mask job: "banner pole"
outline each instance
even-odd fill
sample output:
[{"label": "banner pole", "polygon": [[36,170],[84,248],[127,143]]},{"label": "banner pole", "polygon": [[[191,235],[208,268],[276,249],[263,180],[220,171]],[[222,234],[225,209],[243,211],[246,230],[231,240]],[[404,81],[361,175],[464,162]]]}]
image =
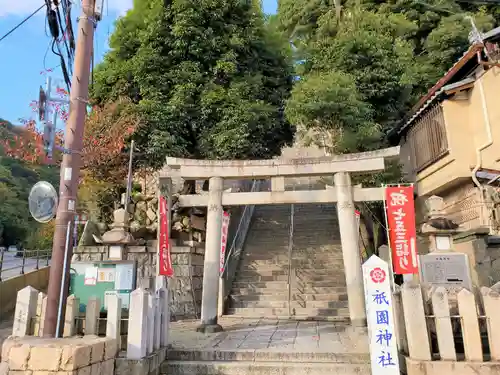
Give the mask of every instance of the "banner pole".
[{"label": "banner pole", "polygon": [[388,185],[382,184],[383,190],[384,188],[383,201],[383,205],[385,224],[386,233],[388,250],[389,256],[389,264],[390,282],[391,290],[393,293],[395,289],[394,285],[395,281],[394,279],[393,262],[393,257],[391,244],[390,237],[390,230],[388,222],[387,211],[386,193],[385,193]]}]

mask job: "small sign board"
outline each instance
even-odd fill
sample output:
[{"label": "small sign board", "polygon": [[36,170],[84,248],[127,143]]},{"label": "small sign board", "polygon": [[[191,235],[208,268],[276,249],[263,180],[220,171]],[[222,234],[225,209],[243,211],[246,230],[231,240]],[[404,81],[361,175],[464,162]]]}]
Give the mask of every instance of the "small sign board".
[{"label": "small sign board", "polygon": [[366,309],[367,317],[369,340],[372,375],[400,375],[397,343],[392,302],[391,285],[388,263],[384,261],[375,255],[373,255],[362,265],[364,284]]},{"label": "small sign board", "polygon": [[98,273],[98,268],[93,266],[90,266],[85,269],[84,281],[84,285],[90,286],[92,285],[96,285],[97,281]]},{"label": "small sign board", "polygon": [[438,286],[449,287],[462,287],[472,291],[472,282],[469,265],[468,255],[454,252],[437,252],[420,256],[420,267],[421,279],[423,283],[427,283]]},{"label": "small sign board", "polygon": [[105,267],[107,268],[98,268],[98,273],[97,282],[115,282],[115,268]]}]

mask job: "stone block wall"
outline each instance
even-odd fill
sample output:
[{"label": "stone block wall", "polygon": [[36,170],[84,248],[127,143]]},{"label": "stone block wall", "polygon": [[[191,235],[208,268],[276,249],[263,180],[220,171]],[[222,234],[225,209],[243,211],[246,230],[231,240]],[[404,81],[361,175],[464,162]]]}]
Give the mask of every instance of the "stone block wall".
[{"label": "stone block wall", "polygon": [[35,337],[11,338],[4,342],[2,349],[2,361],[0,368],[0,375],[45,375],[49,374],[68,375],[109,375],[114,373],[115,365],[115,359],[118,349],[116,340],[109,338],[100,338],[96,336],[85,336],[62,339],[50,339]]},{"label": "stone block wall", "polygon": [[168,286],[170,299],[171,317],[172,320],[199,318],[201,310],[201,305],[203,281],[204,257],[204,247],[172,246],[172,260],[174,271],[174,277],[168,280]]},{"label": "stone block wall", "polygon": [[500,239],[496,236],[490,236],[488,228],[471,230],[460,233],[454,236],[453,243],[453,247],[454,251],[468,255],[469,262],[471,270],[471,276],[474,285],[480,287],[484,286],[489,287],[500,281]]},{"label": "stone block wall", "polygon": [[[204,244],[200,247],[182,246],[171,246],[172,263],[174,270],[174,277],[168,280],[168,284],[171,307],[171,320],[194,318],[200,317],[203,279],[204,255]],[[156,248],[156,241],[149,241],[147,246],[128,246],[125,251],[125,260],[135,260],[137,265],[136,286],[149,289],[154,289],[157,259]],[[81,246],[74,249],[72,261],[103,261],[108,260],[109,246]]]}]

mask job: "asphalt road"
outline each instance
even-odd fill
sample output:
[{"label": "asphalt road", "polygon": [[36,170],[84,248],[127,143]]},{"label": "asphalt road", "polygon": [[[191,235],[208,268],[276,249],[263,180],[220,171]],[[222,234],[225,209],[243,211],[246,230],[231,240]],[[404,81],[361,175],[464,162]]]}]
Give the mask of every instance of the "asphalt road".
[{"label": "asphalt road", "polygon": [[[21,274],[23,258],[15,256],[16,252],[11,252],[5,251],[3,257],[2,268],[0,274],[1,279],[4,280],[17,276]],[[26,258],[25,261],[24,273],[26,273],[36,269],[37,262],[37,258]],[[47,265],[46,257],[38,260],[39,268],[41,268]],[[50,265],[50,259],[49,262]]]}]

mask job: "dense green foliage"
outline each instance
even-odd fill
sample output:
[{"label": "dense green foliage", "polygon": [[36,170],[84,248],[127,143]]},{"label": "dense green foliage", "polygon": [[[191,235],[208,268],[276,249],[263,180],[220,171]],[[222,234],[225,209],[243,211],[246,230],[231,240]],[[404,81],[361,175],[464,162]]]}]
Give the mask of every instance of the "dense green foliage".
[{"label": "dense green foliage", "polygon": [[[469,47],[469,34],[472,29],[471,17],[479,30],[489,30],[498,23],[498,6],[479,7],[471,3],[460,3],[453,0],[367,0],[360,2],[333,0],[280,0],[275,24],[293,44],[298,80],[286,105],[286,114],[290,122],[297,126],[303,142],[315,144],[332,153],[341,153],[371,150],[388,146],[386,134],[405,119],[411,107],[461,56]],[[386,240],[380,224],[383,220],[383,208],[381,204],[359,206],[369,237],[370,244],[364,244],[372,251]],[[365,186],[378,186],[382,183],[395,183],[401,181],[402,175],[397,165],[391,165],[382,173],[354,178]]]},{"label": "dense green foliage", "polygon": [[[47,245],[47,240],[43,234],[45,224],[38,224],[31,218],[28,207],[28,197],[31,187],[39,181],[43,180],[48,181],[57,186],[59,178],[59,172],[58,168],[47,166],[40,166],[30,165],[22,161],[7,157],[2,155],[0,149],[0,246],[4,246],[17,245],[34,247]],[[3,139],[11,137],[16,132],[21,131],[16,127],[0,119],[0,135]],[[34,234],[39,232],[40,236]]]},{"label": "dense green foliage", "polygon": [[[488,30],[495,25],[494,15],[488,15],[492,10],[468,5],[467,9],[453,0],[439,0],[424,2],[417,0],[391,0],[381,2],[372,0],[361,3],[343,2],[341,12],[337,12],[334,0],[283,0],[279,2],[278,23],[283,33],[288,36],[295,46],[298,73],[300,78],[287,105],[288,119],[305,132],[321,132],[320,139],[312,137],[310,140],[335,152],[359,151],[383,146],[385,141],[383,135],[404,119],[412,104],[436,82],[469,47],[468,35],[471,30],[470,15],[480,30]],[[310,111],[311,99],[320,110],[315,113]],[[318,79],[318,77],[344,77],[341,79]],[[338,92],[344,92],[336,99],[332,99]],[[379,139],[373,142],[378,131]],[[330,139],[326,145],[323,139]]]},{"label": "dense green foliage", "polygon": [[268,27],[259,6],[245,0],[175,0],[170,2],[162,0],[135,0],[133,9],[123,18],[119,20],[110,41],[111,50],[96,70],[92,94],[95,103],[101,104],[121,96],[131,98],[142,118],[142,125],[134,135],[146,165],[160,167],[166,155],[200,158],[264,158],[279,154],[281,147],[293,138],[293,129],[285,119],[283,109],[292,84],[292,74],[287,45],[272,27]]}]

